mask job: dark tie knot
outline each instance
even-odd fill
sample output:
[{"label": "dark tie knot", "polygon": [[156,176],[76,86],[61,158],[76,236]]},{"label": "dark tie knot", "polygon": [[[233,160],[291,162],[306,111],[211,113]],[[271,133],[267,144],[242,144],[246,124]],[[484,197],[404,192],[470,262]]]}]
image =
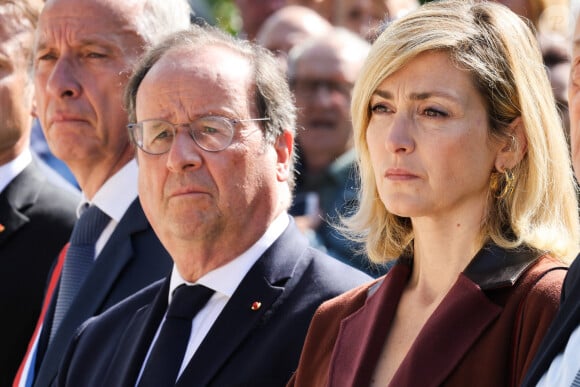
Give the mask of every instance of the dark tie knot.
[{"label": "dark tie knot", "polygon": [[71,243],[79,245],[94,245],[96,241],[110,220],[110,217],[103,212],[96,206],[92,205],[83,212],[74,227],[71,237]]},{"label": "dark tie knot", "polygon": [[191,286],[181,285],[174,292],[172,300],[167,313],[167,318],[175,318],[191,320],[206,303],[214,292],[214,291],[202,285],[195,285]]}]

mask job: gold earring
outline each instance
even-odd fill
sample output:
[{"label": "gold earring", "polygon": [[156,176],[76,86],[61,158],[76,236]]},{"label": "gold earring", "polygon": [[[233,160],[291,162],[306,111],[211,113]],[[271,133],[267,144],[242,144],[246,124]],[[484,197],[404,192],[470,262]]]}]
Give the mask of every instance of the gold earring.
[{"label": "gold earring", "polygon": [[507,168],[503,173],[504,178],[502,183],[501,178],[502,174],[498,172],[492,174],[490,184],[491,191],[494,193],[496,198],[501,200],[506,198],[512,193],[515,186],[515,179],[514,175],[512,171]]}]

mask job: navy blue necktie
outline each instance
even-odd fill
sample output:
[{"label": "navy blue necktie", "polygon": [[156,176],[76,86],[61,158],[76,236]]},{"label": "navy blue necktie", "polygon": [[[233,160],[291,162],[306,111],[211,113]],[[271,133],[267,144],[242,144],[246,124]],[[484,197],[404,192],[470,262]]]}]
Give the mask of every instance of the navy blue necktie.
[{"label": "navy blue necktie", "polygon": [[182,285],[175,290],[173,298],[167,312],[165,320],[148,359],[139,383],[138,387],[156,387],[175,386],[177,379],[178,373],[181,366],[192,329],[192,319],[207,302],[214,291],[201,285],[189,286]]},{"label": "navy blue necktie", "polygon": [[54,315],[49,342],[51,342],[64,316],[68,310],[74,299],[87,274],[93,265],[95,258],[95,244],[104,229],[110,220],[109,216],[93,205],[84,211],[75,224],[71,235],[70,244],[66,256],[62,271]]}]

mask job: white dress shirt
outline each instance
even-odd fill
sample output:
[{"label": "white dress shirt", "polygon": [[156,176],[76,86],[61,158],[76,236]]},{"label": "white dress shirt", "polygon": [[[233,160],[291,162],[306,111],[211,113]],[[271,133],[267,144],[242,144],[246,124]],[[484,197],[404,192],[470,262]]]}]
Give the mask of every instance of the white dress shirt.
[{"label": "white dress shirt", "polygon": [[[207,273],[194,283],[190,283],[184,280],[174,265],[171,276],[168,303],[171,303],[173,291],[182,284],[192,285],[201,284],[215,291],[207,303],[192,320],[192,330],[178,376],[182,373],[212,326],[243,279],[254,264],[284,231],[289,223],[289,216],[285,211],[275,219],[260,239],[244,253],[228,263]],[[143,363],[142,368],[136,383],[137,386],[154,344],[159,334],[165,318],[164,318],[151,344]]]},{"label": "white dress shirt", "polygon": [[563,352],[554,358],[549,368],[539,381],[537,385],[539,387],[570,387],[575,377],[580,370],[580,326],[578,326],[572,333]]},{"label": "white dress shirt", "polygon": [[101,234],[95,245],[95,259],[97,259],[105,245],[129,207],[138,196],[137,187],[138,171],[138,167],[135,160],[131,160],[104,183],[104,184],[96,193],[92,201],[89,202],[83,192],[82,198],[77,210],[77,215],[79,218],[83,210],[88,205],[95,205],[112,219],[110,221]]}]

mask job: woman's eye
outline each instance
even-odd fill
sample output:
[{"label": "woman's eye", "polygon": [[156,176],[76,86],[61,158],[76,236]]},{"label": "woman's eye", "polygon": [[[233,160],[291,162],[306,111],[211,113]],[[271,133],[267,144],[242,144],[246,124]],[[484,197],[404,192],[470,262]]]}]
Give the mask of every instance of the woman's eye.
[{"label": "woman's eye", "polygon": [[377,104],[372,106],[371,107],[371,112],[374,114],[386,113],[390,111],[390,109],[386,106],[382,104]]},{"label": "woman's eye", "polygon": [[444,112],[440,110],[432,108],[426,108],[423,113],[425,116],[432,117],[445,117],[449,116]]}]

